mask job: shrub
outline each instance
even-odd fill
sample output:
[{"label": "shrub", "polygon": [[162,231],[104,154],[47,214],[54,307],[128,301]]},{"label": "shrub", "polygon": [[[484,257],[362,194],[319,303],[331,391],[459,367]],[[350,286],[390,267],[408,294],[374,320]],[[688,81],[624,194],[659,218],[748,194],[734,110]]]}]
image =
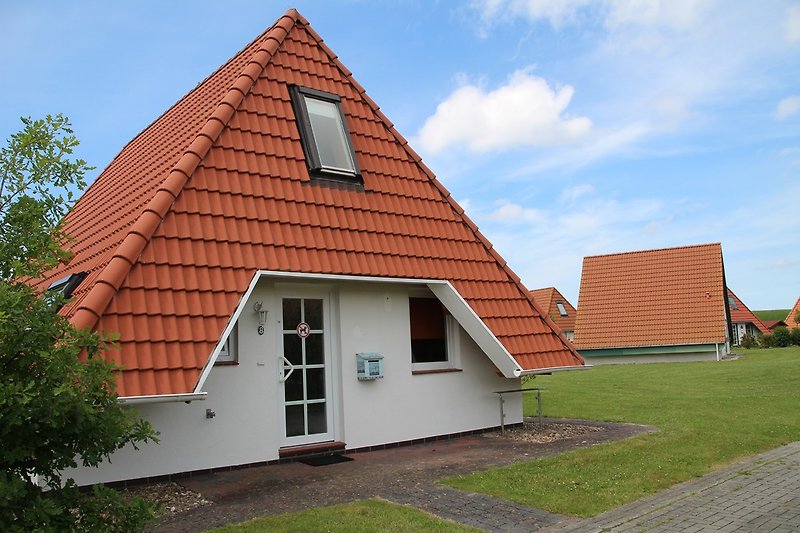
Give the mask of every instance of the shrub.
[{"label": "shrub", "polygon": [[775,346],[774,333],[768,333],[760,336],[759,339],[759,343],[760,347],[765,348],[770,348]]},{"label": "shrub", "polygon": [[800,346],[800,327],[797,327],[792,329],[790,333],[790,337],[792,344],[799,346]]},{"label": "shrub", "polygon": [[776,328],[773,332],[774,346],[779,347],[789,347],[792,343],[791,336],[789,331],[787,327],[780,326]]},{"label": "shrub", "polygon": [[740,341],[740,346],[746,349],[750,349],[756,346],[756,339],[752,334],[748,333],[743,335]]}]

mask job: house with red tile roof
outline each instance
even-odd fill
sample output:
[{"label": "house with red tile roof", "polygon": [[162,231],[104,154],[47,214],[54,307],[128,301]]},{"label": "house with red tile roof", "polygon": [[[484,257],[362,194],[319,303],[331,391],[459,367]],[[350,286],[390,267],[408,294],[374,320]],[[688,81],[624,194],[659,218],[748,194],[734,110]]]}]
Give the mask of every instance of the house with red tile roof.
[{"label": "house with red tile roof", "polygon": [[781,320],[763,320],[762,322],[769,330],[769,332],[774,332],[775,329],[779,327],[787,327],[785,321]]},{"label": "house with red tile roof", "polygon": [[574,335],[575,323],[577,311],[564,296],[554,287],[532,290],[531,294],[542,312],[548,316],[561,330],[568,339],[572,342]]},{"label": "house with red tile roof", "polygon": [[800,327],[800,296],[798,299],[784,321],[786,325],[790,330],[796,328]]},{"label": "house with red tile roof", "polygon": [[762,334],[770,333],[770,328],[753,313],[749,309],[733,292],[729,287],[728,290],[728,303],[732,325],[732,345],[738,346],[745,335],[749,335],[754,338]]},{"label": "house with red tile roof", "polygon": [[731,326],[721,244],[717,243],[584,257],[575,330],[574,345],[591,364],[719,359],[729,352]]},{"label": "house with red tile roof", "polygon": [[[76,327],[119,334],[118,347],[102,354],[122,367],[116,377],[120,401],[140,411],[161,433],[160,444],[121,451],[100,468],[70,472],[80,484],[126,480],[269,461],[325,450],[351,450],[499,427],[497,391],[520,388],[522,376],[582,368],[585,363],[550,318],[540,313],[527,289],[334,53],[296,10],[291,10],[129,142],[86,191],[65,219],[65,231],[74,238],[72,261],[40,281],[41,289],[69,284],[74,299],[61,310]],[[506,425],[522,422],[521,398],[505,397]]]}]

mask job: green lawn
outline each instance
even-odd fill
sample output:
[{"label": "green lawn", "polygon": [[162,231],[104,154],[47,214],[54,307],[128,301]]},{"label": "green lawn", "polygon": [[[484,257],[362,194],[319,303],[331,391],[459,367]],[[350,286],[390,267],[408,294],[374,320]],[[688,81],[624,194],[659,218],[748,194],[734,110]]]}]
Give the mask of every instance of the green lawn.
[{"label": "green lawn", "polygon": [[[544,406],[546,415],[608,421],[630,422],[653,425],[660,430],[656,433],[476,474],[446,479],[446,484],[465,490],[487,493],[553,512],[584,516],[591,516],[645,496],[745,457],[800,439],[800,347],[742,351],[743,357],[737,361],[607,366],[599,366],[587,372],[562,373],[536,379],[535,384],[546,388]],[[535,398],[526,398],[525,413],[535,413]]]},{"label": "green lawn", "polygon": [[790,312],[790,309],[778,309],[774,310],[766,310],[752,311],[760,320],[785,320]]},{"label": "green lawn", "polygon": [[429,514],[412,508],[391,503],[383,500],[373,499],[328,507],[316,508],[305,511],[266,517],[239,524],[211,530],[216,533],[256,533],[260,532],[293,533],[305,533],[311,531],[322,531],[332,533],[369,533],[378,531],[393,533],[404,533],[427,532],[431,533],[450,532],[477,533],[479,530],[437,518]]}]

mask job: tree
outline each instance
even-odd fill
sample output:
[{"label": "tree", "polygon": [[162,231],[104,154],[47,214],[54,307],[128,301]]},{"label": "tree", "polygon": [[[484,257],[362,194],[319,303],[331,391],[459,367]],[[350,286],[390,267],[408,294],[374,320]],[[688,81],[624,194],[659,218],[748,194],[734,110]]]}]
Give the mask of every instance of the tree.
[{"label": "tree", "polygon": [[25,281],[41,278],[46,271],[69,260],[62,220],[71,205],[75,193],[85,186],[86,162],[71,157],[78,144],[67,118],[57,115],[38,120],[23,118],[24,129],[12,135],[0,152],[0,443],[0,531],[128,531],[141,529],[153,513],[151,506],[140,500],[127,501],[111,489],[95,487],[91,496],[80,492],[72,479],[65,479],[62,470],[79,465],[95,466],[122,446],[155,440],[155,431],[136,412],[119,405],[115,391],[114,366],[97,355],[109,346],[109,340],[93,332],[75,329],[66,318],[56,313],[65,300],[61,295],[38,291]]}]

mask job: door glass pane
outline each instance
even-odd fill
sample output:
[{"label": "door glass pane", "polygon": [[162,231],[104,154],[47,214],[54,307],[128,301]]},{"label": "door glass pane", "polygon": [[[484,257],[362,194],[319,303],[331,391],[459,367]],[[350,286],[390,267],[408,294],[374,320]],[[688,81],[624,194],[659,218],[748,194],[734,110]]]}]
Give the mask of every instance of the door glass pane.
[{"label": "door glass pane", "polygon": [[286,407],[286,436],[288,437],[301,435],[305,435],[304,405],[290,405]]},{"label": "door glass pane", "polygon": [[301,321],[300,305],[301,301],[300,299],[287,298],[289,299],[283,299],[283,330],[294,330]]},{"label": "door glass pane", "polygon": [[288,333],[283,335],[284,339],[284,351],[283,355],[290,361],[292,365],[302,365],[302,339],[295,333]]},{"label": "door glass pane", "polygon": [[325,433],[327,431],[326,414],[326,404],[324,402],[320,403],[308,404],[308,430],[309,434]]},{"label": "door glass pane", "polygon": [[306,364],[310,365],[313,364],[324,364],[324,355],[323,334],[311,334],[305,339],[306,355]]},{"label": "door glass pane", "polygon": [[307,397],[309,400],[314,399],[325,399],[325,372],[324,368],[306,369],[307,385]]},{"label": "door glass pane", "polygon": [[290,376],[285,382],[285,401],[300,401],[304,399],[303,394],[303,369],[295,369]]},{"label": "door glass pane", "polygon": [[305,309],[305,322],[309,324],[312,330],[319,330],[323,329],[323,324],[322,299],[304,299]]}]

